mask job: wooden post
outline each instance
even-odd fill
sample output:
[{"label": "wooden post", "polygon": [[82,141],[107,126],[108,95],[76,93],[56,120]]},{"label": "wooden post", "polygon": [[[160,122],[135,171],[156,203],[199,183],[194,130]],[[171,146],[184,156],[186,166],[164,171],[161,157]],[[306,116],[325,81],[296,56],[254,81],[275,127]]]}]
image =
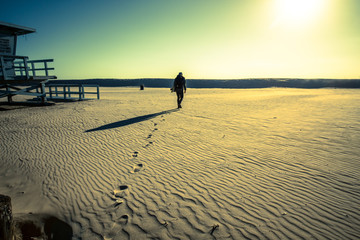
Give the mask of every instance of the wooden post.
[{"label": "wooden post", "polygon": [[13,101],[12,102],[12,97],[13,95],[11,93],[11,89],[7,83],[6,85],[6,90],[9,95],[7,96],[8,100],[8,103],[12,103]]},{"label": "wooden post", "polygon": [[43,105],[46,101],[46,93],[45,84],[43,81],[41,84],[40,82],[41,94],[41,102]]},{"label": "wooden post", "polygon": [[25,69],[26,78],[28,81],[30,77],[29,74],[29,70],[28,66],[27,57],[23,58]]},{"label": "wooden post", "polygon": [[7,76],[5,62],[3,57],[1,55],[0,59],[1,65],[2,70],[3,80],[7,80]]},{"label": "wooden post", "polygon": [[44,65],[45,71],[46,76],[50,76],[48,74],[48,68],[47,63],[48,62],[44,61]]},{"label": "wooden post", "polygon": [[34,78],[36,75],[35,67],[35,63],[33,62],[31,62],[32,72]]},{"label": "wooden post", "polygon": [[12,213],[11,200],[10,196],[0,195],[0,239],[7,240],[13,240],[13,222]]},{"label": "wooden post", "polygon": [[83,100],[83,88],[82,84],[79,84],[79,100]]},{"label": "wooden post", "polygon": [[21,76],[24,76],[24,71],[25,67],[24,63],[21,62],[19,63]]},{"label": "wooden post", "polygon": [[49,94],[51,100],[52,98],[52,87],[51,86],[47,87],[49,88]]}]

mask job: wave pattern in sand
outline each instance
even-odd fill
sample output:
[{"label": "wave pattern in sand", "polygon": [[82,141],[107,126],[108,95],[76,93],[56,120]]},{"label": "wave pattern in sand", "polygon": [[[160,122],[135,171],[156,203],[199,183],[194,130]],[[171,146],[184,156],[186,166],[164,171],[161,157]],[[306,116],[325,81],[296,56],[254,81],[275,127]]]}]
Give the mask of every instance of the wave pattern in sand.
[{"label": "wave pattern in sand", "polygon": [[[303,90],[289,89],[223,90],[215,89],[189,90],[185,98],[184,108],[178,111],[173,109],[175,98],[164,89],[149,89],[140,92],[131,88],[109,89],[102,89],[102,100],[58,104],[44,108],[27,108],[1,112],[0,116],[1,152],[2,164],[7,171],[16,167],[23,176],[37,176],[35,181],[41,188],[41,193],[57,213],[74,228],[75,238],[92,239],[340,239],[356,239],[360,236],[359,223],[360,184],[359,180],[360,106],[357,90]],[[14,209],[22,197],[14,192],[8,184],[1,184],[1,190],[15,198]],[[24,183],[23,192],[33,191]]]}]

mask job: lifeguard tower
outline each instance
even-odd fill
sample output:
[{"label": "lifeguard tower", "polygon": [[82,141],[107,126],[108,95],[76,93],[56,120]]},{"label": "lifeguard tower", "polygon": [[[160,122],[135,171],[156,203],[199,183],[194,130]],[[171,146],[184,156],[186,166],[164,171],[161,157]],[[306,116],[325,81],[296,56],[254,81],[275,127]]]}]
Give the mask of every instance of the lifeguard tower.
[{"label": "lifeguard tower", "polygon": [[45,104],[46,98],[45,83],[50,79],[56,79],[56,76],[49,75],[49,72],[55,68],[49,68],[48,64],[53,61],[53,59],[33,60],[29,60],[27,56],[20,56],[16,55],[17,39],[18,36],[28,34],[35,32],[35,29],[31,28],[3,22],[0,22],[0,98],[7,97],[9,103],[13,102],[12,97],[16,95],[26,95],[33,96]]}]

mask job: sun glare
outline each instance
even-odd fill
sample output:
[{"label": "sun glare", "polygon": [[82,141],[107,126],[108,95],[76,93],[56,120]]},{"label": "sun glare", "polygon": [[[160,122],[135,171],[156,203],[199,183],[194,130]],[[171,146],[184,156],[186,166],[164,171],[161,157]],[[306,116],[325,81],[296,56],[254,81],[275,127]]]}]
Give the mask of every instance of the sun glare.
[{"label": "sun glare", "polygon": [[293,27],[302,26],[312,22],[316,17],[320,15],[322,10],[324,6],[325,0],[276,0],[275,7],[276,20],[273,24],[273,26],[286,24],[285,25]]}]

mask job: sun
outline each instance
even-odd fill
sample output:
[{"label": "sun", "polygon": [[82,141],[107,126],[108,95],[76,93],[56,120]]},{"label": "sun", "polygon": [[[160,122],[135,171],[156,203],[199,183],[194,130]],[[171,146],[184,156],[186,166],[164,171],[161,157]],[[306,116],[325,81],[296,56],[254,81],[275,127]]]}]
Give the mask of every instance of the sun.
[{"label": "sun", "polygon": [[303,26],[312,22],[320,15],[325,4],[325,0],[276,0],[275,5],[275,11],[276,19],[272,25],[285,25],[293,27]]}]

